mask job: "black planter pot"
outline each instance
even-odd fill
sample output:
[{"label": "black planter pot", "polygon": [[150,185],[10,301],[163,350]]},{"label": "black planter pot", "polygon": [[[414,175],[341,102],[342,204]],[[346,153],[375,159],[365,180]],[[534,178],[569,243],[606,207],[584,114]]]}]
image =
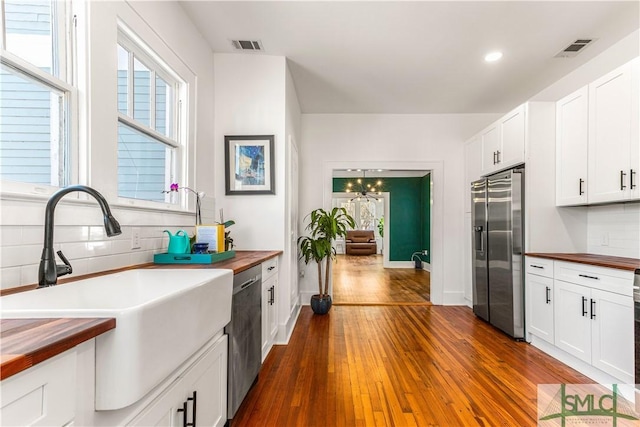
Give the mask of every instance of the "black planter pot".
[{"label": "black planter pot", "polygon": [[330,295],[325,295],[321,297],[319,294],[311,296],[311,308],[315,314],[323,315],[328,313],[332,305],[332,300]]}]

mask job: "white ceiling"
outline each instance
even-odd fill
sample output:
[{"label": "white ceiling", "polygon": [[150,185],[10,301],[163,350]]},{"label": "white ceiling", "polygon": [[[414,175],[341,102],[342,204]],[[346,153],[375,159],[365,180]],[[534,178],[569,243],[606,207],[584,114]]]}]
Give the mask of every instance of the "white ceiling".
[{"label": "white ceiling", "polygon": [[[515,107],[640,27],[639,5],[637,1],[528,1],[478,1],[474,2],[452,1],[353,1],[286,1],[282,2],[208,1],[180,2],[215,52],[233,52],[230,39],[261,40],[266,53],[252,53],[287,56],[303,113],[501,113]],[[598,39],[575,58],[553,58],[558,53],[579,37]],[[485,63],[483,59],[486,52],[500,49],[505,55],[498,63]]]}]

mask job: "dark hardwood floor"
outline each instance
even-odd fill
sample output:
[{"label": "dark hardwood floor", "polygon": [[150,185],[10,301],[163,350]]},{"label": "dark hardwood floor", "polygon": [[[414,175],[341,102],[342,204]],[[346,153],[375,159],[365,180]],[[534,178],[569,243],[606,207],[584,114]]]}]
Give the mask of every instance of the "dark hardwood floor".
[{"label": "dark hardwood floor", "polygon": [[536,406],[537,384],[554,383],[588,383],[592,381],[523,342],[517,342],[476,318],[468,307],[398,305],[394,306],[334,306],[327,316],[313,315],[309,307],[303,307],[289,344],[285,346],[275,346],[264,363],[258,381],[247,397],[233,421],[232,426],[447,426],[536,426]]},{"label": "dark hardwood floor", "polygon": [[412,268],[392,269],[384,269],[382,255],[357,256],[349,255],[338,255],[332,264],[333,276],[333,300],[335,305],[393,305],[406,304],[410,305],[429,304],[430,280],[430,273],[426,271]]}]

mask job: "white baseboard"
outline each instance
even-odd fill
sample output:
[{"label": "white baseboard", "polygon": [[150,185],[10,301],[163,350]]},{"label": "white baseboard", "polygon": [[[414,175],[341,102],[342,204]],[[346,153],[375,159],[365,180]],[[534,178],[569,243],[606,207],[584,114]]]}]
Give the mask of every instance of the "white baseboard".
[{"label": "white baseboard", "polygon": [[384,264],[384,268],[413,268],[415,267],[415,263],[411,261],[389,261],[385,266]]},{"label": "white baseboard", "polygon": [[539,349],[548,355],[556,359],[574,369],[593,380],[597,383],[605,385],[610,384],[627,384],[627,382],[622,381],[599,369],[558,348],[554,345],[531,334],[531,345]]},{"label": "white baseboard", "polygon": [[431,271],[431,267],[430,263],[424,262],[422,263],[423,269],[424,270],[429,272]]},{"label": "white baseboard", "polygon": [[464,296],[464,292],[460,291],[449,292],[445,291],[443,295],[442,305],[458,305],[463,306],[467,305]]},{"label": "white baseboard", "polygon": [[288,344],[301,310],[301,306],[298,300],[292,308],[288,321],[284,324],[280,324],[278,327],[278,333],[276,339],[276,344]]}]

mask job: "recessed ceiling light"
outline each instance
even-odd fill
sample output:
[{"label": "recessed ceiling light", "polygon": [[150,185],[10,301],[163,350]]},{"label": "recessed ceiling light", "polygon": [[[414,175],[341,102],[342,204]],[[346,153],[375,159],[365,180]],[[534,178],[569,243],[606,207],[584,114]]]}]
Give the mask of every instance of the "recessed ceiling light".
[{"label": "recessed ceiling light", "polygon": [[486,62],[494,62],[502,58],[503,55],[502,52],[496,51],[494,52],[488,53],[484,58]]}]

